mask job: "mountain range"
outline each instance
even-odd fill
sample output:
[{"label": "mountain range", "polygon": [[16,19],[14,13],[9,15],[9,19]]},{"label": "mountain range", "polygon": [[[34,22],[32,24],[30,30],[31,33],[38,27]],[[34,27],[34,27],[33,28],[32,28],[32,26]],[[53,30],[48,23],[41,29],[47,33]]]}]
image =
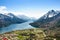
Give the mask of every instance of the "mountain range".
[{"label": "mountain range", "polygon": [[49,12],[47,13],[41,17],[36,21],[32,23],[30,23],[31,26],[39,28],[44,28],[53,30],[54,29],[60,29],[60,11],[59,11],[49,10],[51,11],[47,11]]}]

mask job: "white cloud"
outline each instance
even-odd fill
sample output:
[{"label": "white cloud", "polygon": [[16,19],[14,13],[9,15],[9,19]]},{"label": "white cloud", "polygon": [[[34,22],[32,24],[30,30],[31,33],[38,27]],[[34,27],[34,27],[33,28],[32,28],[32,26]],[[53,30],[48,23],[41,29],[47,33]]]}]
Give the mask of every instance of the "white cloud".
[{"label": "white cloud", "polygon": [[16,15],[25,15],[29,17],[32,17],[39,18],[45,14],[47,12],[44,12],[40,10],[31,10],[27,9],[29,10],[24,10],[17,12],[19,11],[11,12],[12,13]]},{"label": "white cloud", "polygon": [[8,13],[7,8],[6,6],[0,6],[0,13],[5,14],[3,13]]},{"label": "white cloud", "polygon": [[33,10],[29,9],[25,10],[27,9],[24,10],[24,9],[21,11],[14,11],[14,12],[11,10],[7,10],[9,9],[5,6],[0,6],[0,13],[5,14],[7,14],[11,12],[12,13],[16,15],[25,15],[29,17],[31,17],[40,18],[43,14],[44,16],[45,11],[44,13],[43,10]]}]

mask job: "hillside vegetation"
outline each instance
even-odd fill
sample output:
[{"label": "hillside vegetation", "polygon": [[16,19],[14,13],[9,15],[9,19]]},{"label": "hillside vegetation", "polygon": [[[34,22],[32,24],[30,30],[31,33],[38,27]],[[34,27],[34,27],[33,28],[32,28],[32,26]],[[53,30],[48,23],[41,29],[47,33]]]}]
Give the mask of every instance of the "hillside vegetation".
[{"label": "hillside vegetation", "polygon": [[[4,38],[9,40],[60,40],[60,33],[57,32],[57,33],[55,31],[52,31],[52,30],[51,31],[48,31],[49,35],[48,34],[46,34],[46,30],[44,30],[39,28],[35,28],[35,29],[25,29],[25,30],[17,30],[17,31],[8,32],[3,34],[0,34],[0,40],[3,40]],[[55,33],[56,33],[56,34]]]}]

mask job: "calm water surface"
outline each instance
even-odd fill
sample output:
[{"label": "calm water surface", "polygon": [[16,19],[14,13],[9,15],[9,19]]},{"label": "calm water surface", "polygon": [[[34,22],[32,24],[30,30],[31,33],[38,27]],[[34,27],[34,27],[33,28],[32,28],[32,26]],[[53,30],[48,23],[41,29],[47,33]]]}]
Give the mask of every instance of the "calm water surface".
[{"label": "calm water surface", "polygon": [[4,33],[16,30],[21,30],[26,29],[35,28],[28,24],[33,22],[34,21],[29,21],[21,24],[13,24],[7,27],[0,28],[0,34],[3,33]]}]

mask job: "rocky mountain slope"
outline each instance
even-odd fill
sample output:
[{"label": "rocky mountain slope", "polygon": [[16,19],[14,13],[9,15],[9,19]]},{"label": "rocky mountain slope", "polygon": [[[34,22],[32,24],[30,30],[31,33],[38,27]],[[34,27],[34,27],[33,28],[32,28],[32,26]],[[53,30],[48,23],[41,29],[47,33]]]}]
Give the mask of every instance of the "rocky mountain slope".
[{"label": "rocky mountain slope", "polygon": [[44,15],[36,21],[33,23],[31,23],[29,24],[35,27],[43,28],[47,28],[48,29],[49,28],[50,29],[54,28],[52,29],[56,28],[60,28],[60,12],[58,11],[50,10],[52,11],[50,11],[46,14]]}]

